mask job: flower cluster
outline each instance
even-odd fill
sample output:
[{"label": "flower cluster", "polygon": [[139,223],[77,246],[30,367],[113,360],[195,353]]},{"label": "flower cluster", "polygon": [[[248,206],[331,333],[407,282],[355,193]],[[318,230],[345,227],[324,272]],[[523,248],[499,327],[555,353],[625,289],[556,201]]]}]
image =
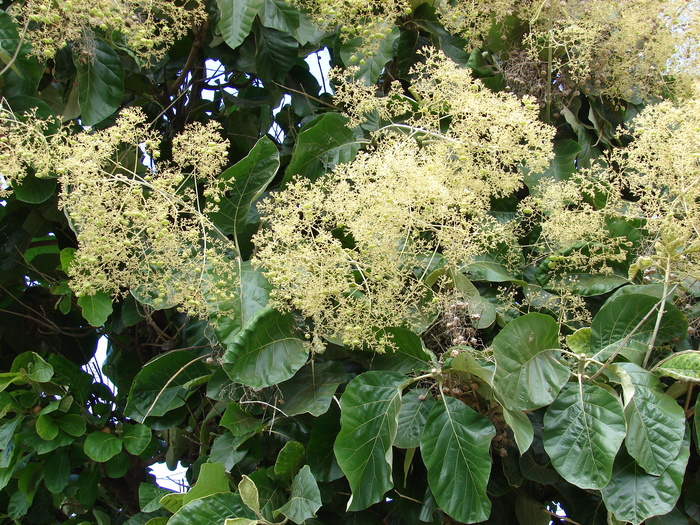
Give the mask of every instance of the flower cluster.
[{"label": "flower cluster", "polygon": [[[416,110],[405,121],[388,124],[373,133],[374,146],[315,182],[298,179],[260,207],[267,228],[256,235],[257,264],[264,267],[268,278],[275,287],[272,298],[281,309],[296,308],[313,321],[316,334],[351,345],[376,345],[375,334],[379,328],[402,325],[420,326],[421,316],[440,305],[439,289],[429,287],[425,280],[432,271],[432,260],[438,254],[454,267],[469,261],[476,254],[492,250],[503,241],[516,248],[513,222],[501,221],[489,213],[491,199],[508,194],[522,184],[517,166],[525,163],[541,170],[550,159],[553,130],[538,121],[536,106],[504,94],[494,94],[443,55],[432,51],[412,72],[411,105]],[[371,103],[387,115],[400,110],[389,96]],[[338,88],[338,101],[343,102],[358,87],[353,83]]]},{"label": "flower cluster", "polygon": [[13,8],[13,14],[22,24],[28,23],[27,37],[32,44],[33,53],[41,58],[52,58],[58,50],[73,44],[85,56],[91,56],[93,51],[92,43],[96,37],[104,38],[128,49],[145,64],[150,64],[160,59],[171,44],[186,33],[194,22],[203,20],[206,15],[200,2],[186,5],[165,0],[63,0],[56,2],[52,0],[28,0],[17,8]]}]

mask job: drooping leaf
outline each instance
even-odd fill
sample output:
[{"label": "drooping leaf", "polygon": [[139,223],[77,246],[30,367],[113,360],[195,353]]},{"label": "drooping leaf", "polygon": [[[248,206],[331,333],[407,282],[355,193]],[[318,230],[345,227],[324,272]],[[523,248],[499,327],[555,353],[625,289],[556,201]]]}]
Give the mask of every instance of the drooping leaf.
[{"label": "drooping leaf", "polygon": [[289,183],[295,174],[313,181],[332,169],[335,165],[353,160],[359,150],[361,142],[358,135],[346,126],[347,118],[337,113],[325,113],[309,123],[300,133],[289,164],[285,172],[283,183]]},{"label": "drooping leaf", "polygon": [[529,410],[545,406],[552,402],[569,378],[571,372],[558,358],[558,326],[555,320],[549,316],[538,313],[530,313],[515,319],[506,325],[493,340],[493,352],[496,365],[494,384],[506,407],[513,410]]},{"label": "drooping leaf", "polygon": [[657,374],[670,377],[684,381],[700,382],[700,351],[690,350],[671,355],[670,357],[665,359],[654,367],[654,370]]},{"label": "drooping leaf", "polygon": [[299,28],[300,22],[300,12],[292,6],[281,0],[264,0],[264,3],[258,16],[262,25],[271,28],[284,32],[293,33]]},{"label": "drooping leaf", "polygon": [[652,374],[632,363],[621,363],[610,366],[612,370],[620,377],[625,397],[624,413],[627,424],[626,448],[637,464],[650,474],[661,475],[678,455],[686,428],[683,408],[672,398],[665,393],[659,380]]},{"label": "drooping leaf", "polygon": [[626,429],[621,402],[605,388],[594,384],[573,382],[566,385],[558,397],[548,408],[544,418],[544,429],[543,440],[545,449],[558,473],[569,482],[582,488],[601,488],[607,485],[611,475],[614,458],[625,436]]},{"label": "drooping leaf", "polygon": [[305,465],[293,479],[290,498],[288,502],[278,510],[279,512],[294,522],[301,525],[308,519],[316,517],[316,511],[322,506],[321,495],[318,486],[309,466]]},{"label": "drooping leaf", "polygon": [[252,29],[255,18],[263,4],[264,0],[217,0],[217,5],[221,14],[219,22],[218,28],[226,43],[233,49],[241,45]]},{"label": "drooping leaf", "polygon": [[97,431],[87,435],[84,444],[84,451],[91,459],[97,462],[105,462],[121,452],[123,443],[120,437],[112,433]]},{"label": "drooping leaf", "polygon": [[449,274],[453,281],[455,288],[461,295],[462,300],[468,304],[468,310],[472,319],[473,326],[478,329],[485,329],[493,325],[496,319],[496,308],[487,300],[482,298],[478,290],[464,274],[459,271],[454,270],[450,270]]},{"label": "drooping leaf", "polygon": [[674,459],[666,470],[659,476],[652,475],[645,472],[622,447],[615,461],[613,473],[609,483],[601,491],[606,507],[614,514],[617,519],[638,525],[648,518],[669,513],[674,507],[680,495],[686,467],[689,457],[689,435],[686,434],[678,456]]},{"label": "drooping leaf", "polygon": [[262,388],[288,380],[306,363],[308,352],[303,342],[296,334],[297,330],[295,320],[291,314],[284,315],[271,308],[264,308],[255,313],[249,322],[229,344],[223,358],[223,366],[229,376],[233,380],[254,388]]},{"label": "drooping leaf", "polygon": [[231,492],[221,492],[207,497],[196,499],[181,507],[168,521],[168,525],[182,525],[223,523],[227,518],[247,518],[251,520],[257,519],[252,510],[242,503],[240,496]]},{"label": "drooping leaf", "polygon": [[78,72],[79,102],[82,124],[89,126],[94,126],[113,114],[120,106],[124,92],[125,69],[117,53],[109,44],[98,39],[94,39],[92,52],[89,58],[79,55],[74,59],[75,66]]},{"label": "drooping leaf", "polygon": [[352,495],[348,504],[348,511],[362,510],[381,500],[386,491],[392,487],[392,445],[396,436],[398,425],[397,419],[401,406],[401,386],[406,380],[404,375],[393,372],[377,372],[364,372],[350,382],[341,398],[341,430],[334,444],[335,456],[351,487]]},{"label": "drooping leaf", "polygon": [[402,404],[398,419],[398,430],[394,445],[400,448],[412,448],[420,446],[420,438],[428,417],[436,402],[431,393],[427,389],[418,388],[410,391],[402,397]]},{"label": "drooping leaf", "polygon": [[227,493],[230,491],[228,479],[224,467],[221,463],[203,463],[200,467],[199,475],[195,484],[185,495],[183,499],[183,505],[187,506],[187,504],[197,499],[205,498],[213,494],[222,493]]},{"label": "drooping leaf", "polygon": [[287,74],[294,64],[298,53],[299,45],[292,35],[270,28],[257,25],[254,30],[256,47],[255,62],[255,69],[264,82],[274,82],[283,84]]},{"label": "drooping leaf", "polygon": [[347,373],[341,364],[335,361],[319,362],[313,361],[300,369],[293,378],[279,385],[280,391],[285,402],[282,408],[287,416],[293,416],[304,413],[308,413],[314,416],[319,416],[327,411],[339,385],[347,381]]},{"label": "drooping leaf", "polygon": [[523,454],[529,449],[532,444],[534,437],[534,430],[531,422],[527,415],[521,411],[512,411],[504,407],[503,412],[503,416],[506,423],[512,430],[520,453]]},{"label": "drooping leaf", "polygon": [[78,299],[78,305],[82,308],[83,317],[93,326],[98,327],[104,324],[113,310],[112,300],[109,294],[102,292],[98,292],[93,295],[84,295]]},{"label": "drooping leaf", "polygon": [[274,177],[279,165],[279,154],[276,146],[268,137],[262,137],[244,158],[226,170],[219,176],[220,184],[230,186],[224,197],[218,204],[217,210],[211,213],[210,217],[219,230],[226,235],[236,234],[240,235],[245,225],[252,203],[260,197]]},{"label": "drooping leaf", "polygon": [[421,438],[420,449],[428,474],[428,482],[438,504],[450,517],[463,522],[474,523],[486,520],[490,514],[491,503],[486,493],[486,489],[491,469],[491,460],[488,452],[491,440],[495,435],[495,429],[489,420],[471,409],[455,398],[447,397],[433,407],[426,422]]},{"label": "drooping leaf", "polygon": [[175,351],[159,356],[147,363],[135,377],[130,391],[125,413],[130,418],[140,422],[150,416],[163,416],[168,412],[183,405],[186,400],[196,387],[190,387],[192,383],[209,375],[210,371],[206,364],[196,355],[187,351]]}]

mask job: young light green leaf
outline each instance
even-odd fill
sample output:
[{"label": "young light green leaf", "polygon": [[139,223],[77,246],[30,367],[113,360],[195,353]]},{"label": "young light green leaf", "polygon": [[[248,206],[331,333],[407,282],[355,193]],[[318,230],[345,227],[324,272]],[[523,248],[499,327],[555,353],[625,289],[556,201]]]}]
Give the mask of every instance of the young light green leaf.
[{"label": "young light green leaf", "polygon": [[217,4],[221,13],[218,28],[226,43],[233,49],[241,45],[252,29],[253,23],[265,0],[217,0]]},{"label": "young light green leaf", "polygon": [[403,396],[401,410],[398,417],[398,428],[394,446],[401,448],[413,448],[420,446],[420,437],[424,428],[428,417],[436,402],[431,393],[425,389],[418,388],[412,390]]},{"label": "young light green leaf", "polygon": [[680,352],[672,355],[662,361],[654,367],[654,372],[660,375],[674,378],[683,381],[700,382],[700,351],[690,350],[688,351]]},{"label": "young light green leaf", "polygon": [[606,486],[611,476],[614,458],[625,436],[626,429],[621,402],[607,390],[598,385],[573,382],[567,385],[547,410],[544,419],[544,447],[558,473],[566,480],[584,489],[598,489]]},{"label": "young light green leaf", "polygon": [[249,322],[230,343],[223,357],[223,367],[232,380],[254,388],[264,388],[284,381],[290,378],[306,363],[308,351],[302,340],[296,336],[297,329],[294,317],[290,314],[282,314],[271,308],[264,308],[255,313]]},{"label": "young light green leaf", "polygon": [[667,514],[673,509],[679,497],[686,467],[690,453],[690,444],[689,433],[686,433],[679,454],[659,477],[646,473],[622,447],[615,461],[613,473],[609,483],[602,490],[602,496],[607,508],[612,511],[617,519],[638,525],[650,517]]},{"label": "young light green leaf", "polygon": [[53,377],[54,371],[53,367],[42,358],[39,354],[30,351],[22,353],[13,360],[12,366],[10,372],[13,373],[19,373],[28,380],[42,383],[50,381]]},{"label": "young light green leaf", "polygon": [[82,308],[83,317],[93,326],[98,327],[103,325],[113,310],[112,300],[109,294],[102,292],[98,292],[93,295],[84,295],[78,299],[78,305]]},{"label": "young light green leaf", "polygon": [[401,386],[407,380],[404,375],[393,372],[364,372],[349,383],[341,399],[341,430],[335,442],[334,449],[338,463],[348,479],[352,492],[348,507],[350,511],[361,510],[381,500],[385,492],[392,487],[392,447],[398,427],[398,416],[401,405]]},{"label": "young light green leaf", "polygon": [[489,451],[490,443],[495,434],[495,429],[489,420],[471,409],[458,399],[447,397],[433,407],[426,422],[421,438],[420,449],[428,474],[428,483],[438,505],[451,517],[456,520],[469,523],[474,523],[486,520],[490,515],[491,503],[486,492],[491,466]]},{"label": "young light green leaf", "polygon": [[121,452],[122,448],[122,439],[111,433],[96,431],[87,436],[84,443],[84,450],[88,457],[97,462],[105,462]]},{"label": "young light green leaf", "polygon": [[280,451],[274,465],[274,472],[277,477],[281,479],[292,479],[304,462],[305,453],[305,449],[303,445],[296,441],[288,441]]},{"label": "young light green leaf", "polygon": [[113,114],[120,106],[124,92],[125,69],[119,56],[109,44],[99,39],[94,39],[91,56],[87,58],[75,55],[74,61],[78,74],[77,78],[79,89],[79,102],[82,124],[89,126],[94,126]]},{"label": "young light green leaf", "polygon": [[282,514],[296,523],[301,525],[308,519],[316,517],[316,511],[322,506],[321,495],[316,480],[313,475],[309,466],[305,465],[294,478],[289,501],[276,512]]},{"label": "young light green leaf", "polygon": [[558,358],[558,326],[555,320],[549,316],[538,313],[531,313],[515,319],[506,325],[493,340],[493,352],[496,365],[494,386],[507,408],[514,410],[529,410],[545,406],[552,402],[569,378],[571,372]]},{"label": "young light green leaf", "polygon": [[452,279],[456,290],[461,294],[462,300],[467,303],[470,315],[474,316],[472,322],[475,328],[480,329],[485,329],[491,326],[496,320],[496,310],[494,305],[482,297],[477,289],[467,277],[459,271],[451,270],[448,273]]},{"label": "young light green leaf", "polygon": [[200,467],[199,475],[195,484],[185,495],[182,502],[186,506],[191,502],[197,499],[205,498],[213,494],[222,493],[227,493],[230,491],[228,478],[224,469],[224,466],[220,463],[203,463]]},{"label": "young light green leaf", "polygon": [[238,485],[238,491],[242,501],[245,505],[253,511],[256,515],[260,515],[260,507],[258,490],[254,482],[247,476],[243,475],[241,480]]},{"label": "young light green leaf", "polygon": [[683,408],[672,398],[665,393],[659,380],[651,373],[632,363],[618,363],[610,367],[621,379],[625,400],[624,414],[627,425],[626,448],[637,464],[650,474],[661,475],[678,455],[686,428]]}]

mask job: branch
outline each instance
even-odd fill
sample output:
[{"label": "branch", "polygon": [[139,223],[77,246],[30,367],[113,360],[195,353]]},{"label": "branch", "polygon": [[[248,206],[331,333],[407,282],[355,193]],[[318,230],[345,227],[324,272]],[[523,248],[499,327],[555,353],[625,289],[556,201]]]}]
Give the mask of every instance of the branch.
[{"label": "branch", "polygon": [[198,53],[202,46],[204,35],[209,26],[209,22],[205,21],[200,27],[196,35],[188,56],[178,77],[167,89],[167,94],[172,95],[176,92],[186,77],[191,71],[196,61]]}]

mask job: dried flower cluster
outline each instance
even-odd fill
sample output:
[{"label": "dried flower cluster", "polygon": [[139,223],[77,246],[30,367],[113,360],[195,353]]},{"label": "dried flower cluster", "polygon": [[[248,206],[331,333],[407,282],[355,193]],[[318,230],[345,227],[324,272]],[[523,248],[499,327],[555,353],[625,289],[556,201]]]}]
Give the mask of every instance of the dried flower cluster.
[{"label": "dried flower cluster", "polygon": [[[413,70],[412,99],[406,103],[415,110],[403,123],[388,124],[374,133],[375,147],[360,153],[353,162],[340,166],[318,181],[297,180],[260,208],[269,227],[256,236],[257,264],[263,266],[275,289],[273,296],[276,305],[284,310],[297,309],[314,322],[315,334],[356,346],[363,344],[376,345],[375,332],[380,327],[419,324],[420,315],[441,303],[425,282],[433,255],[440,253],[450,265],[456,266],[504,241],[515,248],[514,223],[499,221],[489,213],[491,199],[510,193],[522,184],[516,167],[523,163],[542,170],[550,158],[553,130],[537,120],[537,108],[527,100],[524,104],[511,95],[494,94],[440,53],[431,53]],[[396,92],[376,101],[372,104],[386,116],[402,111],[405,105],[396,103]],[[355,96],[361,85],[351,83],[338,88],[339,102]]]},{"label": "dried flower cluster", "polygon": [[[11,187],[21,184],[27,173],[34,172],[41,177],[58,177],[61,187],[61,202],[79,241],[79,248],[70,267],[71,285],[77,297],[103,292],[118,294],[130,289],[141,301],[156,307],[180,305],[192,315],[205,315],[209,307],[231,299],[231,283],[235,282],[233,260],[236,256],[225,237],[217,233],[205,214],[216,209],[216,202],[226,188],[217,178],[226,160],[228,144],[219,134],[218,125],[196,123],[189,126],[174,141],[176,151],[173,163],[155,162],[153,169],[147,169],[141,161],[143,148],[155,159],[158,155],[156,135],[145,127],[145,117],[139,109],[127,109],[122,112],[115,125],[102,131],[68,134],[64,128],[43,139],[47,123],[33,117],[20,121],[4,111],[2,154],[5,164],[2,176]],[[202,186],[211,198],[206,200],[199,194]]]},{"label": "dried flower cluster", "polygon": [[198,1],[185,7],[182,3],[163,0],[64,0],[56,2],[51,0],[28,0],[17,7],[13,7],[13,13],[20,23],[28,23],[27,37],[32,44],[33,53],[41,58],[52,58],[58,50],[73,44],[83,55],[92,56],[95,38],[103,38],[113,42],[116,46],[128,48],[132,54],[145,64],[153,63],[162,57],[169,46],[188,31],[194,22],[203,20],[206,15],[202,6]]}]

